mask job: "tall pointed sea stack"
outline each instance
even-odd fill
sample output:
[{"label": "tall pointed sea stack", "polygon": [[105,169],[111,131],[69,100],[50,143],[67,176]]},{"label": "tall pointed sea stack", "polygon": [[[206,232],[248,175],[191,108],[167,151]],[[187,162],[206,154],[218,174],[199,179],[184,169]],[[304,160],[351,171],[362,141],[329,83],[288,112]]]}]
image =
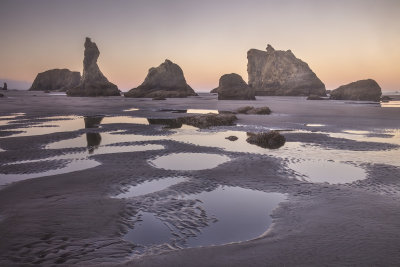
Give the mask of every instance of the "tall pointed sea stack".
[{"label": "tall pointed sea stack", "polygon": [[167,98],[180,98],[189,96],[193,96],[197,95],[194,91],[186,82],[182,69],[176,64],[167,59],[166,61],[159,66],[155,68],[150,68],[147,76],[142,84],[136,88],[131,89],[129,92],[125,93],[125,97],[150,98],[160,97]]},{"label": "tall pointed sea stack", "polygon": [[247,54],[248,62],[247,70],[248,70],[249,85],[256,90],[256,95],[278,95],[301,96],[307,96],[311,95],[326,96],[326,91],[325,86],[312,70],[309,68],[308,64],[297,58],[295,56],[290,50],[286,51],[280,51],[276,50],[270,45],[268,45],[266,51],[262,51],[254,49],[250,49]]},{"label": "tall pointed sea stack", "polygon": [[67,95],[72,96],[119,96],[120,93],[116,85],[108,81],[108,80],[102,73],[99,68],[97,64],[97,60],[100,54],[99,50],[94,42],[92,42],[90,38],[86,38],[84,46],[85,47],[83,65],[83,74],[80,81],[79,86],[72,88],[67,91]]}]

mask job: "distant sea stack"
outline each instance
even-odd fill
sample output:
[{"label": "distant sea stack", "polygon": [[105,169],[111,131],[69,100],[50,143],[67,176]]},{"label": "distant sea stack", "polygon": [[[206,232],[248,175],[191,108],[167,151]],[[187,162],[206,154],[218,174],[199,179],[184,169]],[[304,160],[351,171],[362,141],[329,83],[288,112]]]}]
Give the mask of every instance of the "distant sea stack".
[{"label": "distant sea stack", "polygon": [[38,74],[29,90],[32,91],[65,91],[71,88],[75,87],[79,84],[81,77],[80,73],[71,71],[67,69],[52,69]]},{"label": "distant sea stack", "polygon": [[5,81],[2,88],[0,87],[1,90],[8,90],[8,87],[6,82]]},{"label": "distant sea stack", "polygon": [[97,64],[97,60],[100,54],[99,50],[96,43],[92,42],[90,38],[86,38],[84,46],[85,47],[83,65],[83,74],[78,85],[68,90],[67,91],[67,95],[72,96],[120,96],[120,92],[115,84],[109,82],[107,78],[103,75],[99,68]]},{"label": "distant sea stack", "polygon": [[361,80],[344,85],[332,91],[330,95],[330,99],[341,100],[351,100],[370,101],[374,101],[379,102],[382,94],[381,88],[375,80],[371,79],[367,79],[365,80]]},{"label": "distant sea stack", "polygon": [[271,45],[268,45],[265,51],[255,49],[251,49],[247,52],[248,64],[247,68],[249,81],[248,82],[249,86],[255,89],[256,95],[270,95],[293,96],[307,96],[311,95],[326,96],[326,91],[325,86],[322,82],[310,68],[308,64],[297,58],[295,56],[290,50],[284,51],[275,50]]},{"label": "distant sea stack", "polygon": [[230,74],[226,74],[220,77],[219,84],[218,88],[214,89],[218,94],[218,100],[255,100],[255,92],[253,88],[249,87],[239,74],[232,73]]},{"label": "distant sea stack", "polygon": [[142,84],[136,88],[132,89],[126,93],[125,92],[125,97],[148,98],[180,98],[190,96],[195,96],[197,95],[194,91],[186,82],[182,69],[176,64],[167,59],[166,61],[159,66],[155,68],[150,68],[147,76]]}]

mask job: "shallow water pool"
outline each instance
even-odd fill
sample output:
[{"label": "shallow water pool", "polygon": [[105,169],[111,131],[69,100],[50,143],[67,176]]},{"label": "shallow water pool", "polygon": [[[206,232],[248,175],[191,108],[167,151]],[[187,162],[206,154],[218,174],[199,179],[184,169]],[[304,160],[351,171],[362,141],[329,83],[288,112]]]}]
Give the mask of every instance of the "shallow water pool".
[{"label": "shallow water pool", "polygon": [[188,180],[188,178],[182,177],[166,177],[168,178],[164,178],[150,181],[146,181],[137,185],[128,187],[127,191],[116,196],[116,198],[129,198],[149,194],[160,191],[167,188],[171,186]]},{"label": "shallow water pool", "polygon": [[160,168],[170,170],[198,170],[209,169],[217,167],[217,166],[230,160],[230,158],[226,156],[217,154],[205,153],[174,153],[167,155],[158,157],[149,161],[149,163],[157,168]]},{"label": "shallow water pool", "polygon": [[[134,228],[129,231],[123,238],[133,243],[144,246],[159,245],[166,243],[177,244],[183,247],[196,247],[227,244],[233,242],[238,242],[250,240],[256,238],[265,233],[272,223],[271,215],[274,209],[278,208],[278,204],[286,200],[286,195],[278,193],[270,193],[238,187],[224,186],[220,186],[209,192],[205,191],[198,194],[184,195],[181,199],[188,200],[194,200],[198,203],[192,208],[204,211],[204,216],[209,218],[210,223],[200,229],[193,229],[191,236],[186,236],[179,232],[179,221],[175,224],[170,222],[163,221],[163,218],[151,212],[140,212],[136,217],[136,222]],[[185,217],[185,224],[190,225],[197,225],[195,221],[191,221]]]},{"label": "shallow water pool", "polygon": [[314,160],[314,161],[309,160],[307,161],[300,161],[288,164],[288,167],[300,174],[302,179],[315,183],[323,183],[338,184],[351,183],[358,180],[364,180],[367,176],[366,171],[362,168],[349,164],[345,163],[332,161]]}]

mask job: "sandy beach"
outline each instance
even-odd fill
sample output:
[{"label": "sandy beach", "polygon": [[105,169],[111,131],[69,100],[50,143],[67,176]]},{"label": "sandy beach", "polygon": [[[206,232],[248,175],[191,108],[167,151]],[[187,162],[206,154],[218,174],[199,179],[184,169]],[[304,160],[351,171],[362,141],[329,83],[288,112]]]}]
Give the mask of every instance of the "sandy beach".
[{"label": "sandy beach", "polygon": [[[74,98],[37,92],[8,91],[0,101],[0,156],[0,266],[34,265],[129,266],[395,266],[400,264],[400,134],[399,108],[382,106],[378,103],[347,101],[308,101],[303,97],[257,97],[257,101],[218,101],[215,95],[203,93],[193,97],[160,101],[122,97]],[[224,222],[219,213],[209,214],[207,208],[214,208],[215,203],[198,202],[196,198],[221,189],[228,195],[237,190],[252,199],[252,191],[281,197],[262,218],[270,218],[271,222],[243,239],[199,246],[199,238],[220,221],[222,228]],[[176,129],[165,129],[163,125],[150,125],[147,119],[165,119],[193,115],[172,111],[187,110],[230,111],[247,105],[271,107],[272,115],[238,115],[237,125],[198,129],[186,126]],[[173,238],[143,245],[133,242],[126,237],[141,223],[146,227],[146,218],[157,221],[167,229],[159,236],[173,234]],[[279,129],[286,139],[285,146],[274,150],[261,148],[245,142],[246,132],[258,132]],[[131,188],[148,183],[160,184],[166,178],[164,188],[153,189],[133,197],[120,195],[130,193]],[[99,127],[85,128],[84,118],[88,116],[102,117]],[[204,166],[191,171],[189,155],[202,156],[194,166],[204,161]],[[238,205],[232,208],[236,220],[246,219],[245,211]],[[180,159],[162,167],[160,161],[171,155],[183,155]],[[314,163],[325,167],[318,173],[312,173]],[[230,135],[238,136],[237,142],[224,139]],[[251,206],[265,205],[255,198]],[[228,205],[235,200],[226,199]]]}]

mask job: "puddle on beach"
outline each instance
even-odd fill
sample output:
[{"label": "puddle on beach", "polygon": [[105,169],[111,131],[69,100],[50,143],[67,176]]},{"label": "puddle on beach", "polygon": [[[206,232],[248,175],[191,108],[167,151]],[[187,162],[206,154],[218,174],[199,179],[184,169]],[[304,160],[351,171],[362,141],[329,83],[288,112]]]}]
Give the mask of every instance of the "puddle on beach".
[{"label": "puddle on beach", "polygon": [[[117,132],[111,132],[101,133],[101,144],[106,145],[115,144],[123,142],[136,142],[145,141],[168,140],[196,145],[200,146],[218,148],[231,152],[251,153],[267,155],[284,159],[293,159],[314,160],[316,156],[323,160],[336,160],[339,158],[343,161],[353,161],[359,163],[366,163],[389,164],[396,166],[400,166],[398,158],[400,151],[399,149],[366,152],[364,151],[358,151],[331,149],[327,149],[317,145],[299,142],[286,142],[284,146],[276,150],[265,149],[254,145],[248,144],[246,140],[248,136],[245,131],[199,131],[192,127],[183,127],[179,129],[174,129],[172,135],[160,136],[151,136],[132,134],[120,134]],[[341,138],[358,141],[390,143],[396,144],[400,144],[400,130],[388,130],[384,132],[385,137],[373,136],[368,136],[352,133],[327,133],[321,132],[332,137]],[[46,149],[51,149],[75,147],[86,147],[88,143],[85,134],[76,138],[68,139],[46,145]],[[239,138],[235,141],[230,141],[225,138],[230,136],[235,136]]]},{"label": "puddle on beach", "polygon": [[137,220],[138,220],[135,224],[134,229],[129,231],[124,237],[124,239],[136,244],[146,246],[167,243],[172,240],[172,234],[167,226],[152,213],[145,212],[141,212],[138,216]]},{"label": "puddle on beach", "polygon": [[[68,153],[58,156],[42,159],[19,161],[7,164],[8,165],[29,163],[50,161],[57,160],[66,160],[70,161],[64,167],[50,170],[42,172],[35,172],[23,174],[8,174],[0,173],[0,185],[4,185],[10,183],[28,179],[41,177],[74,172],[92,168],[101,164],[95,160],[91,158],[91,153],[89,149],[89,153],[85,152],[72,153]],[[101,146],[96,149],[96,154],[107,154],[120,153],[135,152],[155,150],[161,150],[165,147],[161,145],[151,144],[146,145],[139,145],[117,146]]]},{"label": "puddle on beach", "polygon": [[[247,241],[258,237],[265,233],[272,222],[271,214],[278,206],[278,204],[286,200],[286,195],[278,193],[270,193],[237,187],[225,186],[220,186],[209,192],[205,191],[198,194],[185,195],[180,198],[183,200],[196,200],[194,208],[203,211],[203,216],[208,217],[210,222],[209,224],[202,227],[189,236],[182,235],[179,231],[179,227],[175,227],[173,223],[164,221],[161,217],[149,212],[140,212],[136,219],[138,220],[133,228],[123,238],[133,243],[144,246],[159,245],[165,243],[178,244],[179,247],[195,247],[227,244],[227,243]],[[195,222],[186,222],[190,225],[196,225]]]},{"label": "puddle on beach", "polygon": [[367,135],[371,132],[368,131],[356,130],[345,130],[342,132],[346,133],[358,135]]},{"label": "puddle on beach", "polygon": [[[48,144],[44,149],[65,149],[75,147],[87,147],[87,152],[81,153],[78,157],[86,157],[97,154],[131,152],[136,151],[137,147],[129,145],[119,145],[119,143],[166,140],[173,141],[207,147],[218,148],[231,152],[252,153],[266,155],[283,159],[290,162],[303,161],[314,161],[317,154],[319,160],[328,161],[335,161],[339,158],[342,162],[351,161],[358,165],[363,163],[382,164],[387,164],[400,167],[399,157],[400,149],[383,150],[371,152],[334,149],[327,149],[319,145],[297,142],[286,142],[285,146],[275,150],[266,149],[246,143],[247,133],[243,131],[217,131],[199,130],[193,127],[183,125],[181,128],[172,130],[169,135],[148,136],[137,134],[122,134],[117,131],[98,133],[85,133],[75,138],[63,140]],[[38,122],[43,127],[20,128],[27,131],[21,135],[39,134],[95,128],[101,127],[102,124],[115,123],[130,123],[149,124],[149,119],[126,116],[109,117],[97,116],[87,117],[67,116],[46,117],[51,122]],[[189,153],[178,153],[160,157],[149,161],[154,167],[175,170],[199,170],[213,168],[229,160],[227,156],[215,154]],[[320,132],[331,137],[344,138],[349,140],[400,144],[400,131],[396,128],[375,132],[348,130],[338,133],[330,133]],[[229,136],[237,136],[237,141],[230,141],[225,138]],[[25,114],[13,114],[2,117],[11,117],[15,118]],[[72,157],[68,155],[57,158],[76,159],[77,155]],[[333,178],[326,182],[336,182],[337,178]],[[159,145],[155,149],[163,149],[163,146]]]},{"label": "puddle on beach", "polygon": [[18,117],[23,116],[26,114],[24,113],[10,113],[12,114],[0,116],[0,120],[7,120],[16,119]]},{"label": "puddle on beach", "polygon": [[374,132],[370,131],[356,130],[344,130],[338,133],[326,133],[331,137],[338,138],[342,138],[356,141],[365,142],[387,143],[391,144],[400,145],[400,129],[383,129],[385,130],[374,131]]},{"label": "puddle on beach", "polygon": [[188,178],[182,177],[169,177],[150,181],[146,181],[137,185],[128,187],[127,191],[116,196],[114,197],[119,198],[128,198],[135,197],[152,193],[160,191],[167,188],[171,186],[188,180]]},{"label": "puddle on beach", "polygon": [[54,133],[61,132],[71,132],[87,128],[97,128],[102,125],[109,124],[124,124],[122,123],[132,124],[149,125],[149,121],[145,118],[125,116],[92,116],[84,117],[71,115],[69,116],[60,116],[46,117],[40,118],[40,120],[32,123],[28,126],[15,129],[11,129],[14,131],[22,131],[21,133],[17,133],[6,137],[34,136]]},{"label": "puddle on beach", "polygon": [[48,93],[48,95],[53,96],[64,96],[68,95],[64,92],[54,92],[52,93]]},{"label": "puddle on beach", "polygon": [[[42,172],[35,173],[35,172],[31,173],[17,174],[6,174],[0,173],[0,187],[10,183],[24,180],[29,179],[42,177],[62,174],[89,169],[100,165],[100,163],[94,160],[90,159],[73,159],[63,167]],[[49,161],[52,159],[46,159],[45,161]],[[16,162],[16,164],[18,163],[20,162]]]},{"label": "puddle on beach", "polygon": [[305,126],[310,127],[323,127],[327,125],[323,124],[316,124],[308,123],[310,124],[305,124]]},{"label": "puddle on beach", "polygon": [[137,108],[129,108],[131,109],[127,109],[123,110],[125,112],[136,111],[140,110]]},{"label": "puddle on beach", "polygon": [[390,101],[388,102],[381,102],[380,105],[381,107],[386,108],[400,108],[400,101]]},{"label": "puddle on beach", "polygon": [[23,116],[25,116],[25,113],[10,113],[12,114],[1,116],[0,117],[0,126],[3,126],[9,124],[11,122],[16,121],[17,118]]},{"label": "puddle on beach", "polygon": [[155,167],[170,170],[201,170],[214,168],[221,164],[226,162],[230,160],[230,158],[226,156],[217,154],[205,153],[175,153],[167,155],[158,157],[148,162]]},{"label": "puddle on beach", "polygon": [[313,161],[300,161],[288,164],[288,167],[300,174],[299,178],[310,182],[317,183],[323,183],[338,184],[351,183],[358,180],[362,180],[366,178],[367,174],[365,170],[359,167],[353,165],[340,162],[328,161],[315,160]]},{"label": "puddle on beach", "polygon": [[197,114],[208,114],[210,113],[215,114],[219,114],[219,112],[218,110],[210,109],[160,109],[159,111],[163,112],[180,113]]},{"label": "puddle on beach", "polygon": [[192,114],[208,114],[210,113],[215,114],[219,114],[219,111],[218,110],[208,109],[189,109],[188,108],[187,113]]},{"label": "puddle on beach", "polygon": [[202,201],[198,204],[203,207],[207,214],[215,216],[217,220],[209,226],[204,228],[198,236],[189,238],[186,242],[188,247],[192,247],[227,244],[233,242],[245,241],[256,238],[266,232],[272,221],[271,215],[273,210],[277,208],[278,204],[286,199],[285,194],[275,193],[270,193],[237,187],[224,186],[220,186],[211,192],[203,192],[199,194],[185,196],[186,199],[194,199]]}]

